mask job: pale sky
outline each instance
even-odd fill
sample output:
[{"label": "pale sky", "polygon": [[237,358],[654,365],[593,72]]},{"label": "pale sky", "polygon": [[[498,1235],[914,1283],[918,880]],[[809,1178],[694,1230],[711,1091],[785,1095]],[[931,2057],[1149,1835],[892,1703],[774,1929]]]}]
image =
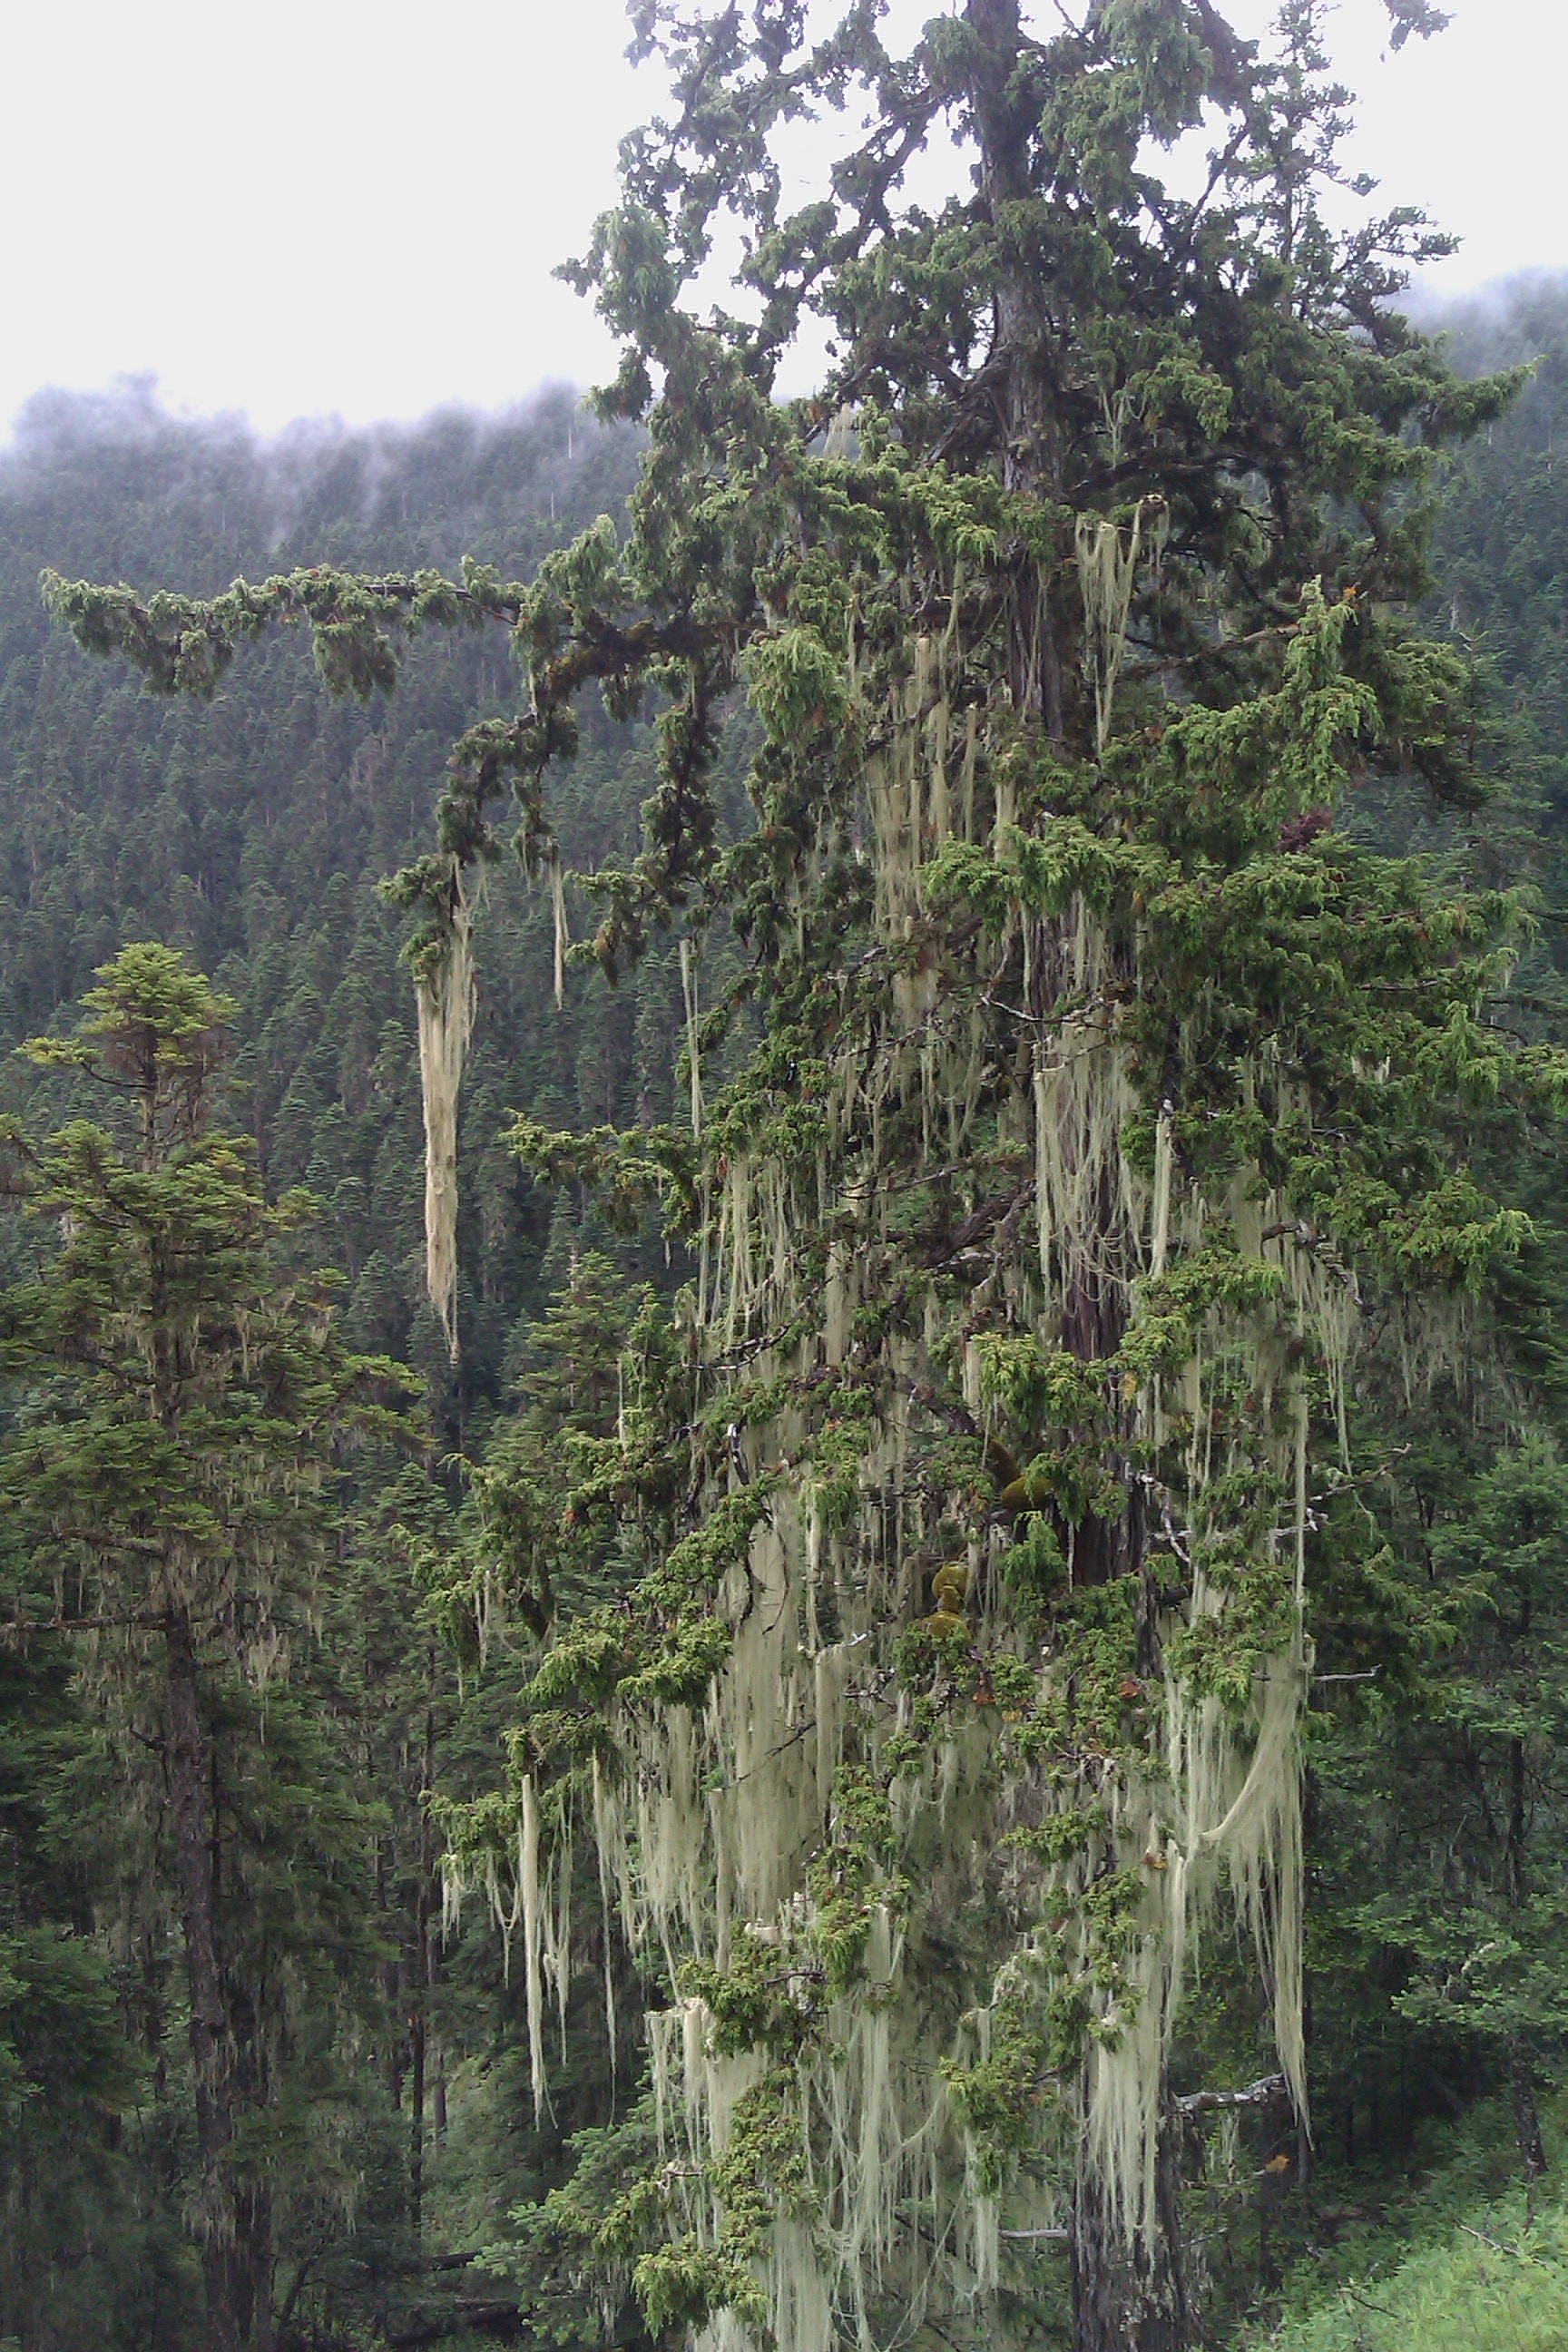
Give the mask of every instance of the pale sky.
[{"label": "pale sky", "polygon": [[[0,425],[41,385],[100,388],[122,373],[153,373],[172,405],[196,413],[243,411],[265,432],[303,415],[408,418],[445,401],[501,406],[548,377],[587,382],[607,371],[608,346],[589,309],[550,277],[613,196],[616,140],[658,104],[658,84],[626,64],[623,0],[272,0],[242,8],[230,0],[12,0],[0,25],[0,215],[10,229],[0,266]],[[1526,267],[1568,267],[1568,214],[1560,196],[1568,31],[1560,0],[1447,0],[1455,21],[1437,39],[1384,58],[1386,19],[1378,0],[1341,0],[1332,35],[1344,78],[1360,92],[1355,163],[1379,174],[1383,203],[1419,203],[1466,241],[1436,279],[1457,289]],[[1248,34],[1266,23],[1268,0],[1235,0],[1226,12]],[[895,0],[900,23],[934,14],[933,0]]]}]

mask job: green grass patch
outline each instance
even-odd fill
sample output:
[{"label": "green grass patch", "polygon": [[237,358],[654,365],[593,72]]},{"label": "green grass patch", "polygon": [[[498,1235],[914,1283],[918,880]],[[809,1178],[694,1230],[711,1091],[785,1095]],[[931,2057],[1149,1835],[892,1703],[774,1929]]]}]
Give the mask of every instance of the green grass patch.
[{"label": "green grass patch", "polygon": [[1531,2220],[1522,2184],[1502,2189],[1500,2173],[1519,2164],[1506,2137],[1507,2119],[1500,2106],[1486,2107],[1470,2119],[1461,2145],[1438,2170],[1411,2185],[1408,2201],[1386,2200],[1375,2218],[1342,2234],[1332,2246],[1318,2246],[1295,2263],[1287,2284],[1284,2314],[1272,2327],[1251,2323],[1237,2338],[1246,2352],[1568,2352],[1568,2178],[1564,2178],[1564,2115],[1560,2105],[1551,2119],[1548,2173],[1538,2189]]}]

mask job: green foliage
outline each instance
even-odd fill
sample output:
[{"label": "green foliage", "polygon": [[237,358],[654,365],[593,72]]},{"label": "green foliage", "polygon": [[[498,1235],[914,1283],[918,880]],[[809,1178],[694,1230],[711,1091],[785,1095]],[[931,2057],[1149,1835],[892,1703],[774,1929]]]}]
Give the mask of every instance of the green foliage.
[{"label": "green foliage", "polygon": [[1334,2246],[1297,2265],[1285,2285],[1285,2315],[1275,2326],[1246,2329],[1240,2340],[1247,2347],[1279,2347],[1279,2352],[1400,2352],[1422,2343],[1439,2352],[1511,2352],[1514,2346],[1542,2352],[1561,2340],[1568,2306],[1568,2241],[1562,2200],[1552,2193],[1532,2204],[1519,2189],[1504,2189],[1506,2124],[1483,2105],[1463,2128],[1446,2161],[1417,2175],[1394,2213],[1375,2202],[1376,2182],[1364,2178],[1353,2186],[1363,2201],[1354,2218],[1340,2218]]},{"label": "green foliage", "polygon": [[[64,1613],[53,1562],[126,1621],[123,1673],[168,1632],[145,1548],[175,1538],[210,1647],[213,1738],[257,1793],[233,1831],[233,1975],[287,2020],[224,2167],[286,2208],[300,2309],[323,2326],[360,2325],[375,2252],[324,2221],[440,2029],[468,2052],[467,2186],[426,2182],[423,2081],[403,2205],[381,2197],[387,2263],[405,2260],[435,2198],[464,2219],[514,2159],[527,2197],[499,2264],[536,2332],[577,2340],[570,2305],[589,2274],[621,2313],[629,2281],[651,2330],[763,2324],[769,2231],[818,2211],[805,2063],[845,2063],[831,2011],[890,1998],[868,1955],[888,1919],[909,1930],[921,2044],[987,2200],[1070,2149],[1093,2069],[1153,2015],[1144,1960],[1169,1864],[1106,1792],[1163,1771],[1175,1710],[1247,1738],[1265,1675],[1301,1663],[1298,1575],[1327,1684],[1313,1765],[1318,2067],[1353,2130],[1368,2041],[1507,2068],[1522,2128],[1563,2024],[1552,1957],[1563,1495],[1552,1119],[1564,1089],[1553,975],[1531,920],[1555,854],[1520,846],[1556,753],[1533,713],[1513,738],[1479,727],[1477,673],[1462,643],[1422,633],[1442,451],[1499,423],[1519,374],[1464,383],[1388,303],[1410,262],[1440,248],[1407,212],[1337,238],[1323,216],[1344,100],[1326,79],[1319,10],[1286,10],[1259,59],[1205,6],[1101,9],[1026,36],[1014,10],[973,3],[895,59],[874,11],[848,9],[814,47],[796,11],[637,8],[677,89],[669,123],[627,143],[622,201],[573,272],[625,346],[603,414],[647,425],[646,461],[623,529],[573,482],[575,537],[484,511],[474,557],[352,545],[348,520],[204,593],[90,587],[51,546],[48,597],[79,644],[205,703],[212,734],[109,705],[166,786],[157,872],[219,875],[216,977],[233,998],[267,1175],[203,1126],[227,1014],[163,950],[138,945],[114,982],[142,1006],[37,1049],[33,1086],[68,1110],[95,1062],[142,1104],[136,1148],[79,1117],[46,1149],[6,1129],[12,1181],[40,1211],[4,1330],[16,1397],[7,1496],[32,1623]],[[436,1831],[504,1917],[523,1901],[513,1862],[522,1807],[569,1873],[570,1828],[596,1777],[657,1769],[659,1732],[700,1725],[759,1607],[753,1559],[771,1529],[804,1530],[832,1568],[811,1596],[826,1654],[862,1614],[845,1750],[811,1843],[794,1857],[799,1906],[731,1937],[731,1958],[656,1953],[722,2055],[763,2057],[720,2149],[686,2169],[606,2120],[605,2054],[552,2065],[564,2126],[488,2170],[485,2135],[521,2098],[525,2023],[471,1935],[442,1988],[432,1923]],[[378,860],[416,968],[440,950],[456,875],[489,885],[484,1010],[468,1108],[476,1181],[462,1238],[472,1335],[443,1432],[467,1458],[442,1496],[414,1475],[338,1517],[338,1430],[392,1434],[379,1385],[397,1379],[333,1350],[331,1295],[300,1271],[301,1179],[326,1192],[353,1281],[349,1335],[441,1360],[413,1312],[407,1037],[384,1021],[396,927],[368,890]],[[58,907],[9,900],[22,987],[48,1014],[153,904],[120,881],[146,836],[124,826],[112,885],[75,835]],[[188,763],[271,717],[308,634],[326,688],[372,711],[310,717],[297,729],[310,796],[350,776],[331,813],[294,829]],[[561,851],[594,869],[609,1011],[569,1010],[543,1044],[546,925],[521,895]],[[1119,1087],[1080,1133],[1059,1113],[1066,1158],[1100,1157],[1077,1231],[1047,1232],[1034,1081],[1113,1055]],[[790,211],[772,141],[804,109],[866,110],[865,137]],[[128,1403],[138,1315],[190,1371],[194,1402],[173,1441]],[[1115,1261],[1119,1185],[1174,1188],[1205,1230],[1176,1223],[1134,1279]],[[878,792],[922,729],[947,812],[875,845]],[[915,1859],[908,1824],[959,1750],[983,1757],[969,1819]],[[1206,2040],[1159,2044],[1157,2074],[1217,2060],[1230,2080],[1258,2021],[1250,1987]],[[808,314],[829,328],[834,364],[818,398],[773,399],[774,373]],[[1551,549],[1506,572],[1517,645],[1542,647],[1553,622]],[[1224,127],[1199,205],[1159,186],[1158,151],[1204,123]],[[939,124],[975,175],[933,215],[901,185]],[[738,229],[742,315],[699,317],[692,283],[717,236]],[[764,1210],[775,1262],[715,1307],[715,1267]],[[61,1971],[35,2047],[98,2015],[91,1972]],[[142,1235],[179,1215],[192,1241],[153,1300]],[[1078,2274],[1119,2276],[1077,2181]],[[312,1612],[353,1626],[356,1687],[322,1656]],[[1003,1784],[1034,1810],[994,1849],[985,1802]],[[320,1819],[308,1865],[282,1848],[306,1790]],[[482,650],[506,642],[524,668],[515,709]],[[984,2008],[987,2054],[952,2057],[958,2021]],[[30,775],[16,790],[23,838],[54,805]],[[288,1660],[266,1710],[240,1668]],[[1439,13],[1390,8],[1395,47]],[[331,1733],[370,1761],[356,1798]],[[509,868],[499,803],[515,801],[520,866]],[[357,2031],[395,2079],[354,2072]]]},{"label": "green foliage", "polygon": [[[571,1247],[605,1243],[639,1276],[658,1270],[661,1252],[622,1243],[523,1174],[500,1143],[510,1113],[534,1112],[549,1128],[666,1118],[671,1108],[680,989],[672,954],[657,951],[610,1005],[590,1005],[571,971],[563,1013],[543,1019],[552,994],[552,925],[545,896],[515,864],[494,868],[481,921],[484,971],[464,1109],[463,1370],[454,1383],[423,1310],[419,1097],[406,980],[398,962],[410,924],[377,894],[379,878],[426,850],[449,740],[505,698],[492,652],[475,632],[413,640],[393,699],[331,701],[296,631],[230,667],[210,705],[139,696],[133,672],[77,657],[39,607],[40,564],[205,590],[237,570],[308,569],[324,551],[371,574],[453,563],[463,548],[502,577],[530,579],[549,550],[626,496],[637,459],[634,436],[597,429],[556,391],[494,424],[451,414],[408,431],[302,436],[285,453],[226,429],[175,423],[145,400],[41,407],[0,470],[0,813],[14,855],[0,864],[0,1045],[49,1029],[128,938],[177,944],[237,1006],[226,1118],[253,1134],[269,1191],[307,1183],[321,1200],[324,1247],[349,1278],[344,1309],[362,1346],[415,1359],[437,1378],[432,1405],[444,1443],[476,1439],[503,1403],[508,1344],[564,1276]],[[650,775],[647,737],[586,711],[568,791],[553,795],[553,820],[569,862],[586,865],[631,852]],[[36,1086],[13,1064],[5,1101],[21,1108]],[[45,1084],[46,1120],[65,1098],[58,1080]]]},{"label": "green foliage", "polygon": [[[366,1822],[293,1658],[307,1643],[311,1590],[336,1532],[334,1448],[403,1436],[399,1367],[344,1351],[333,1330],[326,1285],[296,1270],[301,1200],[266,1204],[246,1148],[207,1124],[225,1007],[174,950],[147,943],[103,967],[77,1036],[82,1072],[129,1096],[129,1150],[111,1129],[76,1118],[39,1143],[12,1126],[8,1189],[59,1241],[0,1304],[0,1358],[16,1400],[1,1454],[14,1627],[95,1637],[89,1690],[135,1809],[140,1868],[163,1885],[189,1979],[188,2076],[196,2138],[190,2186],[214,2342],[234,2344],[242,2298],[270,2291],[270,2213],[332,2196],[345,2032],[368,2006],[363,1988],[379,1955],[353,1888],[354,1845]],[[49,2002],[64,2003],[85,2062],[99,2046],[94,2098],[117,2105],[110,2010],[98,1950],[69,1951],[45,1967],[48,1937],[10,1946],[7,2000],[25,2080],[30,2048],[66,2038]]]},{"label": "green foliage", "polygon": [[[236,568],[287,571],[328,538],[346,564],[445,565],[465,541],[501,577],[530,576],[552,544],[626,494],[636,450],[554,394],[494,426],[451,416],[409,433],[321,436],[281,453],[133,404],[39,411],[0,471],[0,805],[15,855],[0,873],[0,1044],[49,1028],[35,1059],[5,1068],[9,1136],[103,1128],[119,1153],[60,1146],[50,1182],[111,1181],[125,1215],[198,1207],[209,1238],[233,1208],[270,1235],[269,1305],[292,1293],[354,1348],[429,1365],[437,1428],[478,1444],[518,1373],[562,1364],[531,1446],[603,1444],[603,1384],[575,1430],[570,1362],[596,1307],[534,1356],[547,1302],[587,1245],[594,1299],[653,1361],[665,1339],[613,1303],[596,1238],[626,1267],[663,1272],[663,1254],[567,1211],[500,1146],[510,1108],[536,1107],[550,1128],[669,1112],[680,992],[671,959],[653,955],[612,1007],[585,1009],[574,981],[550,1023],[551,920],[521,872],[497,871],[485,914],[486,971],[466,1117],[464,1374],[455,1384],[419,1301],[419,1104],[397,919],[374,885],[424,847],[447,739],[497,698],[478,637],[413,646],[395,703],[338,708],[317,690],[307,649],[289,637],[229,673],[200,718],[61,649],[37,602],[39,563],[212,585]],[[479,1907],[442,1940],[434,1805],[489,1783],[514,1686],[537,1550],[506,1498],[473,1498],[488,1538],[457,1541],[441,1487],[363,1437],[345,1446],[321,1357],[299,1437],[301,1485],[268,1525],[248,1480],[236,1529],[271,1555],[266,1592],[216,1590],[203,1668],[223,1752],[224,1927],[247,1999],[260,1985],[269,2005],[241,2038],[268,2084],[242,2134],[244,2173],[269,2189],[276,2307],[297,2331],[432,2323],[475,2292],[473,2270],[419,2275],[420,2230],[442,2251],[497,2233],[508,2202],[547,2191],[571,2162],[552,2125],[521,2147],[514,2116],[518,2000],[500,1934]],[[184,1986],[150,1655],[154,1628],[42,1633],[90,1603],[100,1559],[36,1549],[44,1502],[24,1468],[26,1434],[64,1496],[73,1475],[63,1376],[36,1377],[35,1330],[14,1326],[6,1426],[26,1507],[9,1530],[5,1610],[30,1623],[5,1816],[9,1893],[37,1996],[14,2014],[25,2103],[4,2162],[0,2322],[34,2347],[40,2315],[115,2343],[209,2344],[187,2209],[196,2181]],[[129,936],[131,972],[164,1040],[153,1126],[175,1148],[203,1110],[232,1131],[188,1158],[177,1182],[142,1181],[131,1071],[84,1066],[138,1047],[135,1033],[65,1036],[63,1014]],[[589,716],[562,837],[580,859],[629,847],[649,774],[637,738]],[[603,2118],[616,2069],[582,2000],[573,2063],[552,2087],[562,2133]],[[147,1499],[157,1466],[135,1427],[91,1435],[107,1503]],[[5,1221],[7,1279],[44,1297],[58,1232],[48,1215]],[[286,1445],[289,1429],[232,1412],[203,1443],[233,1435]],[[569,2342],[587,2326],[575,2288],[552,2307]],[[163,1462],[162,1512],[192,1464],[174,1448]],[[315,1564],[298,1580],[287,1562],[291,1527]],[[315,1281],[317,1250],[347,1278]],[[141,1296],[119,1262],[101,1280]],[[147,1554],[122,1559],[129,1598]],[[58,1948],[58,1999],[39,1970]],[[308,1181],[318,1209],[282,1197]],[[79,2088],[73,2050],[99,2070]]]}]

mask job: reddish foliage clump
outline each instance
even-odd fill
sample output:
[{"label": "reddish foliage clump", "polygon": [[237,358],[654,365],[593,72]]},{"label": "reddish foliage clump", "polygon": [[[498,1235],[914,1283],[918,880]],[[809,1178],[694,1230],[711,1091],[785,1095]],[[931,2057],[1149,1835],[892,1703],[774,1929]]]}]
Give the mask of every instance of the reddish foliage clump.
[{"label": "reddish foliage clump", "polygon": [[1293,818],[1286,820],[1279,828],[1278,845],[1282,852],[1296,852],[1305,848],[1332,824],[1332,812],[1326,806],[1319,805],[1309,809]]}]

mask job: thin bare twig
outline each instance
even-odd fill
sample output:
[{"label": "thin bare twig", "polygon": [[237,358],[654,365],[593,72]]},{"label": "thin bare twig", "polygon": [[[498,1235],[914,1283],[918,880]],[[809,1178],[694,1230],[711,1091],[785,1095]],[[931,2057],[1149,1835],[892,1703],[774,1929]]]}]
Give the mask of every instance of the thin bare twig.
[{"label": "thin bare twig", "polygon": [[1517,2245],[1499,2241],[1483,2231],[1461,2221],[1458,2226],[1463,2231],[1493,2250],[1509,2254],[1521,2261],[1540,2267],[1563,2268],[1562,2263],[1553,2263]]}]

